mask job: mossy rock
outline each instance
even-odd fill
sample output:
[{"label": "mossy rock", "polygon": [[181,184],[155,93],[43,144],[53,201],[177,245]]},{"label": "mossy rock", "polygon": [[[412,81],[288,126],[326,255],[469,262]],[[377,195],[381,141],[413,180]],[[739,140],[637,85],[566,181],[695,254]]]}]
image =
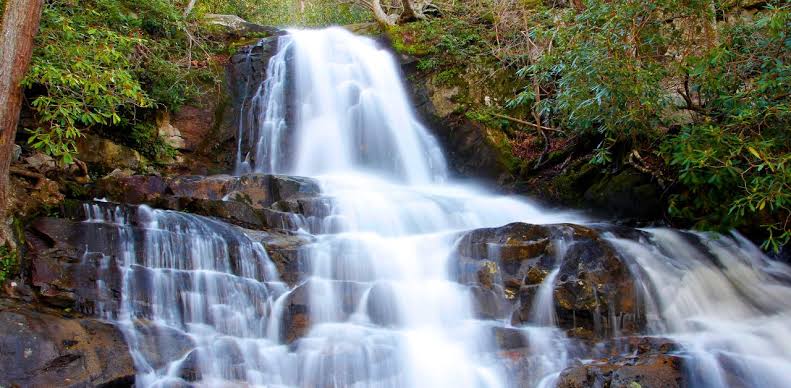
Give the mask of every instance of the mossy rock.
[{"label": "mossy rock", "polygon": [[646,175],[632,169],[625,169],[615,175],[608,175],[591,186],[584,194],[584,198],[588,204],[607,213],[617,217],[622,217],[640,220],[652,220],[660,218],[664,208],[661,188]]}]

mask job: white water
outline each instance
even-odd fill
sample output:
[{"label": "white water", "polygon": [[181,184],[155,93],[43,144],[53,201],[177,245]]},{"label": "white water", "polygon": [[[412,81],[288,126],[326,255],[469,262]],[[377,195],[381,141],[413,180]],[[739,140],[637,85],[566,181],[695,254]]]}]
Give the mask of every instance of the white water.
[{"label": "white water", "polygon": [[[318,31],[292,31],[290,39],[294,57],[294,86],[296,101],[296,123],[290,130],[293,147],[275,153],[292,155],[293,161],[286,170],[260,170],[319,178],[324,193],[334,199],[334,222],[329,234],[319,233],[320,240],[310,248],[312,275],[307,281],[310,286],[312,330],[297,344],[296,354],[331,354],[341,347],[355,356],[353,362],[325,367],[327,357],[317,356],[316,365],[301,365],[301,376],[313,376],[314,380],[340,386],[458,387],[507,386],[507,380],[497,362],[487,323],[474,320],[467,288],[449,279],[449,260],[459,231],[486,226],[497,226],[516,220],[540,223],[570,221],[570,215],[547,213],[530,204],[503,197],[492,197],[463,186],[445,183],[447,173],[444,158],[435,140],[414,117],[394,59],[387,51],[377,48],[373,41],[355,37],[341,28]],[[360,288],[363,296],[354,314],[344,314],[345,288],[349,282]],[[378,349],[388,361],[384,363],[361,356],[375,353]]]},{"label": "white water", "polygon": [[[647,278],[645,282],[650,330],[654,333],[675,339],[691,354],[688,365],[691,386],[710,387],[746,386],[751,387],[788,387],[791,382],[791,305],[791,268],[769,260],[753,245],[739,236],[732,238],[721,236],[687,235],[667,229],[650,230],[651,241],[633,241],[615,238],[609,239],[623,255],[636,261]],[[692,245],[692,240],[704,244],[706,251]]]},{"label": "white water", "polygon": [[[294,290],[284,288],[262,248],[231,228],[204,218],[141,208],[143,236],[133,234],[130,223],[114,214],[91,219],[120,226],[125,276],[123,302],[117,316],[133,346],[140,386],[168,386],[179,381],[187,355],[157,366],[146,346],[160,353],[173,346],[167,342],[150,345],[151,335],[140,327],[140,318],[187,335],[198,350],[199,386],[404,387],[553,387],[561,371],[570,364],[567,338],[555,324],[552,292],[558,269],[547,276],[534,304],[535,326],[521,328],[530,347],[523,354],[530,366],[528,376],[518,382],[508,374],[491,334],[492,326],[508,327],[508,323],[475,319],[470,291],[448,275],[459,232],[475,228],[499,226],[516,221],[538,224],[585,221],[575,214],[545,211],[523,200],[497,196],[448,181],[444,157],[435,140],[413,115],[394,58],[371,41],[336,28],[318,31],[294,31],[280,40],[281,50],[269,63],[269,79],[253,97],[255,121],[261,126],[240,125],[239,172],[283,173],[318,178],[325,196],[332,198],[331,216],[315,225],[316,241],[304,252],[310,272]],[[767,268],[769,262],[755,249],[723,247],[729,243],[703,239],[720,260],[718,266],[708,263],[703,251],[673,237],[673,232],[652,231],[655,241],[636,242],[612,237],[609,241],[633,262],[644,277],[653,334],[670,333],[691,352],[695,386],[727,387],[722,368],[731,368],[752,387],[779,387],[791,365],[789,321],[791,289],[766,275],[772,271],[791,277],[788,267]],[[285,343],[281,321],[290,299],[305,290],[308,298],[310,330],[292,344]],[[294,88],[294,122],[287,122],[287,87]],[[135,246],[145,249],[144,262],[139,262]],[[289,73],[289,55],[294,55]]]}]

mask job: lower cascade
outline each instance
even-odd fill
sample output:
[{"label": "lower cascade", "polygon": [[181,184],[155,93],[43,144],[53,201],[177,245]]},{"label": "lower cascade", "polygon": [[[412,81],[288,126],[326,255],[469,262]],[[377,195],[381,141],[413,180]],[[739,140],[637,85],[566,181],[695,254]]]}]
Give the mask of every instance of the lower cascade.
[{"label": "lower cascade", "polygon": [[[278,215],[284,238],[300,240],[284,261],[272,235],[227,224],[212,218],[172,211],[98,201],[84,206],[85,254],[100,257],[95,312],[122,329],[136,367],[136,386],[385,387],[788,387],[791,377],[791,267],[771,260],[741,235],[724,236],[666,229],[635,229],[600,223],[573,212],[546,210],[524,199],[496,195],[450,179],[440,145],[414,115],[394,57],[374,41],[335,27],[326,30],[292,31],[279,38],[279,51],[269,62],[267,78],[241,114],[236,168],[239,178],[298,176],[316,183],[318,190],[268,204],[267,214]],[[119,284],[120,295],[110,295],[110,284]]]}]

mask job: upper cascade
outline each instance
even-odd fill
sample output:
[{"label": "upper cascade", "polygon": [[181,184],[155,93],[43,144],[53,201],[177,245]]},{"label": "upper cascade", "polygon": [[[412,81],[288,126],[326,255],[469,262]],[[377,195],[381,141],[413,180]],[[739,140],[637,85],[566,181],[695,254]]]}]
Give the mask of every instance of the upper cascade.
[{"label": "upper cascade", "polygon": [[260,172],[313,176],[343,174],[351,172],[374,172],[406,183],[423,184],[444,180],[447,175],[446,161],[436,141],[414,115],[394,57],[370,38],[357,37],[341,27],[321,30],[291,30],[288,35],[279,38],[279,52],[268,62],[268,80],[257,89],[249,111],[244,113],[240,125],[240,136],[249,146],[245,153],[241,146],[237,158],[237,173]]}]

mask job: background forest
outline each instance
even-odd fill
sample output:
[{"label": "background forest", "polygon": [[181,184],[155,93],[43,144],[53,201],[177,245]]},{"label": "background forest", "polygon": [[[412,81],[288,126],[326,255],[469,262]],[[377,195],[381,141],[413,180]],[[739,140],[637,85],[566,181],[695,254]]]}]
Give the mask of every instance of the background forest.
[{"label": "background forest", "polygon": [[203,21],[210,14],[233,14],[253,23],[270,26],[301,26],[354,25],[354,31],[387,36],[397,51],[415,58],[417,75],[430,76],[436,84],[470,83],[468,69],[473,65],[484,75],[474,82],[485,93],[506,79],[505,98],[482,102],[473,96],[458,99],[457,114],[501,132],[514,188],[549,169],[564,169],[571,159],[583,161],[583,168],[609,173],[627,165],[653,177],[663,188],[666,221],[679,226],[719,230],[735,228],[764,243],[764,248],[778,250],[791,239],[791,117],[790,108],[791,6],[782,1],[714,0],[474,0],[438,0],[433,2],[340,0],[46,0],[30,71],[24,82],[27,113],[17,143],[43,151],[69,164],[80,158],[74,142],[86,132],[101,133],[135,149],[155,163],[177,156],[177,151],[159,136],[156,124],[157,111],[176,111],[211,88],[222,88],[222,67],[239,46],[250,43],[251,36],[230,38]]}]

